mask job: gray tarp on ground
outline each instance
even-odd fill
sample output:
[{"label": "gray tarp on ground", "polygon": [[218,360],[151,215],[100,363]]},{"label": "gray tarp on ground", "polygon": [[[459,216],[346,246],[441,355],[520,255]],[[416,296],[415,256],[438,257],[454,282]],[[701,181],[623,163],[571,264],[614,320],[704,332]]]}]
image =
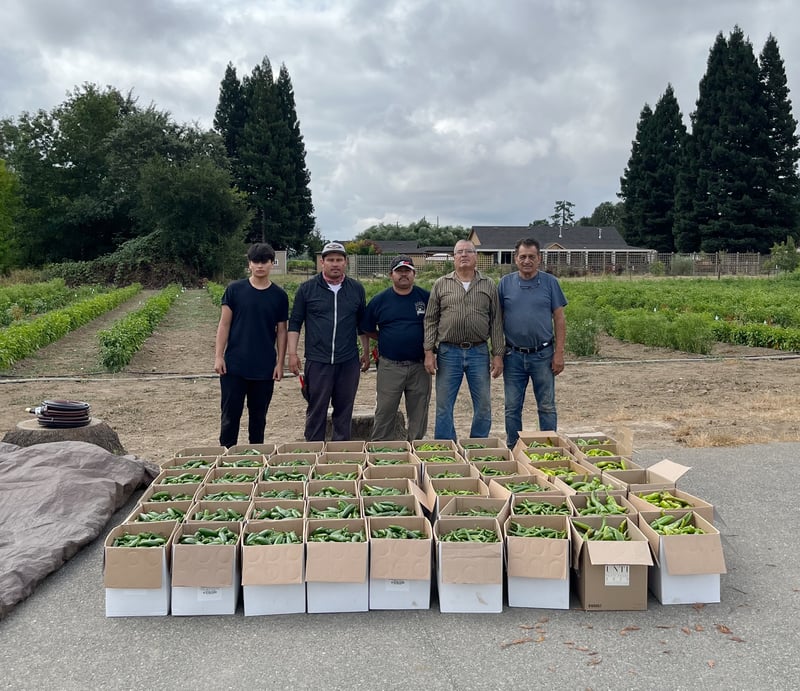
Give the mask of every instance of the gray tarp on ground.
[{"label": "gray tarp on ground", "polygon": [[39,444],[23,448],[0,442],[0,619],[16,603],[30,595],[38,583],[98,536],[114,512],[121,507],[138,487],[153,480],[153,464],[132,456],[116,456],[93,444],[69,441]]}]

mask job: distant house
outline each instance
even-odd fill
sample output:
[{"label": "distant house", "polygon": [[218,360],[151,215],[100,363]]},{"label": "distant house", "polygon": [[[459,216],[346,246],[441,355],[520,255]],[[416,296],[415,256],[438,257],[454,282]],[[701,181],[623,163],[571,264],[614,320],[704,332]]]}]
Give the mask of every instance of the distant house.
[{"label": "distant house", "polygon": [[513,253],[516,242],[522,238],[533,238],[539,241],[543,257],[543,264],[546,269],[557,273],[574,272],[602,272],[630,270],[645,266],[656,260],[656,251],[628,245],[614,226],[597,227],[589,226],[558,227],[539,225],[535,226],[473,226],[469,238],[475,245],[484,262],[491,256],[493,264],[513,265]]}]

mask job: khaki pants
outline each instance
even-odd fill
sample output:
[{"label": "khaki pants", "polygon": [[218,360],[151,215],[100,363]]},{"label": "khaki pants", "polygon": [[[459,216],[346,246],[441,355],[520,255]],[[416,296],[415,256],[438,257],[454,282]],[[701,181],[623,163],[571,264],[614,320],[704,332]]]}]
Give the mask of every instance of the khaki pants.
[{"label": "khaki pants", "polygon": [[428,424],[428,411],[431,394],[431,376],[425,370],[423,363],[407,362],[397,362],[381,356],[377,369],[377,401],[372,434],[372,440],[393,440],[396,417],[401,397],[405,394],[405,400],[407,423],[407,441],[425,438]]}]

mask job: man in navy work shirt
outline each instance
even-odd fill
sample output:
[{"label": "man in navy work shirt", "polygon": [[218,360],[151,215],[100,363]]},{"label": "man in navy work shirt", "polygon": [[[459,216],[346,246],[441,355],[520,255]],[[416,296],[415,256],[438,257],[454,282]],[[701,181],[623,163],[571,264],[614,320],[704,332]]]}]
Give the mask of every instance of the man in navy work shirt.
[{"label": "man in navy work shirt", "polygon": [[332,441],[349,440],[351,436],[352,414],[361,371],[369,368],[368,336],[361,335],[362,354],[359,359],[357,332],[366,306],[365,289],[360,283],[346,275],[347,260],[345,246],[336,242],[329,242],[322,249],[322,272],[300,285],[296,293],[288,328],[288,367],[296,376],[300,373],[300,359],[297,351],[301,328],[305,325],[304,373],[308,403],[306,412],[305,441],[325,441],[328,406],[332,406]]},{"label": "man in navy work shirt", "polygon": [[539,270],[541,261],[540,244],[536,239],[520,239],[515,246],[514,259],[518,271],[502,277],[497,288],[503,315],[503,324],[506,346],[503,368],[507,443],[510,449],[517,442],[522,425],[522,413],[528,380],[532,381],[535,398],[537,402],[539,430],[554,430],[558,429],[555,397],[555,377],[564,370],[564,352],[566,329],[564,311],[567,301],[556,278],[550,274]]},{"label": "man in navy work shirt", "polygon": [[221,399],[221,424],[219,442],[224,447],[236,446],[245,399],[248,407],[248,440],[251,445],[264,443],[266,417],[274,389],[274,382],[282,380],[287,341],[287,325],[289,306],[287,293],[280,287],[271,282],[269,277],[276,253],[268,243],[251,245],[247,253],[250,278],[235,281],[228,285],[221,300],[221,314],[216,336],[214,370],[220,377]]},{"label": "man in navy work shirt", "polygon": [[428,411],[431,394],[431,375],[425,370],[423,345],[424,337],[424,318],[429,295],[428,291],[414,285],[416,268],[411,257],[400,255],[391,262],[390,273],[392,286],[374,296],[368,304],[361,328],[368,336],[378,340],[377,393],[372,440],[390,440],[395,438],[395,421],[401,398],[404,394],[407,417],[407,437],[408,441],[425,438],[428,422]]}]

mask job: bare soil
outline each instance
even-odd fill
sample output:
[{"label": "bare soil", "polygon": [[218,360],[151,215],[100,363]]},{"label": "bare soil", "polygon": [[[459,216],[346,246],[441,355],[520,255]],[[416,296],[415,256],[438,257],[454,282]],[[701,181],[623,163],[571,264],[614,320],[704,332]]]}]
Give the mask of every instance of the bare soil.
[{"label": "bare soil", "polygon": [[[566,370],[556,379],[560,430],[566,432],[599,431],[614,435],[630,429],[635,449],[666,449],[677,446],[724,446],[771,441],[800,441],[800,354],[718,344],[709,357],[619,342],[602,336],[599,357],[567,358]],[[183,447],[217,445],[219,416],[219,382],[213,371],[214,339],[219,312],[204,290],[188,290],[180,297],[156,331],[122,374],[106,374],[99,363],[96,333],[150,296],[146,292],[35,354],[0,375],[0,434],[11,429],[30,416],[24,409],[56,397],[90,402],[92,415],[102,419],[115,430],[128,453],[161,463]],[[267,421],[267,440],[274,442],[302,440],[305,408],[296,378],[289,374],[277,385]],[[472,407],[465,382],[455,406],[456,427],[459,434],[468,437]],[[375,398],[375,369],[363,374],[356,405],[371,411]],[[493,381],[493,435],[504,438],[502,381]],[[537,429],[535,408],[530,390],[524,417],[526,429]],[[244,419],[239,443],[247,443]],[[433,401],[428,432],[433,433]]]}]

